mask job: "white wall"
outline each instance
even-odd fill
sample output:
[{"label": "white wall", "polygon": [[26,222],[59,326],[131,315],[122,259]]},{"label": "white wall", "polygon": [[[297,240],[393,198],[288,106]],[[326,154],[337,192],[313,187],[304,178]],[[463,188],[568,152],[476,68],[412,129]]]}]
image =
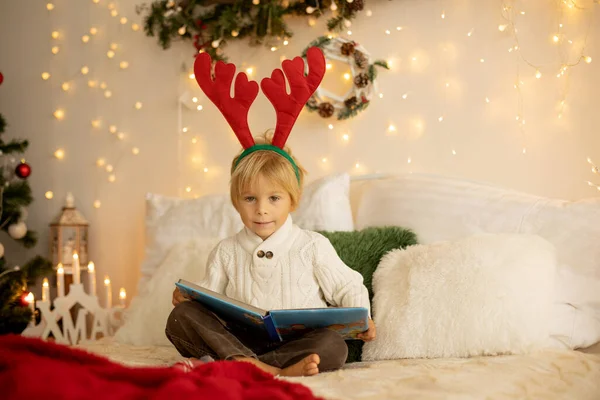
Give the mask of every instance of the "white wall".
[{"label": "white wall", "polygon": [[[590,0],[576,2],[582,9],[571,10],[548,0],[509,2],[526,15],[518,14],[517,26],[522,53],[507,51],[516,44],[510,34],[497,29],[503,22],[501,1],[458,0],[454,1],[368,0],[372,16],[361,15],[352,25],[352,37],[366,47],[374,57],[393,60],[392,72],[380,71],[379,87],[384,99],[375,98],[367,111],[348,121],[326,120],[304,111],[288,141],[313,178],[336,171],[367,172],[428,172],[486,181],[539,195],[572,199],[598,195],[584,182],[593,178],[586,157],[600,160],[600,115],[594,93],[600,86],[600,24],[588,23],[590,17],[599,18],[599,7]],[[34,171],[30,179],[36,201],[31,207],[28,225],[42,235],[36,251],[46,254],[49,221],[59,212],[67,192],[74,192],[78,209],[91,221],[91,255],[101,275],[110,274],[115,289],[124,285],[133,294],[143,253],[144,193],[189,196],[226,191],[228,163],[240,147],[220,115],[187,75],[193,61],[191,44],[180,44],[165,52],[153,39],[131,29],[131,22],[142,23],[134,12],[135,0],[116,1],[119,17],[111,17],[105,0],[96,5],[90,1],[55,0],[55,10],[47,11],[44,2],[0,2],[0,70],[6,78],[0,89],[0,110],[11,126],[5,136],[29,138],[32,144],[26,156]],[[287,46],[276,52],[239,43],[226,48],[231,60],[241,68],[253,67],[258,80],[280,64],[280,56],[294,57],[314,38],[324,33],[324,19],[311,29],[303,19],[291,23],[295,35]],[[261,93],[250,113],[250,125],[255,135],[274,125],[275,115],[267,99]],[[555,77],[564,60],[551,38],[562,20],[566,36],[563,48],[569,63],[576,62],[587,32],[584,54],[593,57],[591,65],[583,62],[567,71],[566,77]],[[187,92],[197,95],[205,109],[200,112],[178,107],[178,97]],[[9,261],[22,262],[32,255],[2,237]],[[115,167],[116,182],[110,184],[107,173],[94,164],[102,156]],[[100,89],[86,86],[89,78],[106,82],[113,95],[107,100]],[[107,131],[112,123],[127,135],[122,142]],[[80,38],[94,25],[100,31],[85,45]],[[560,120],[556,110],[566,89],[566,107]],[[112,42],[119,44],[114,60],[105,56]],[[514,85],[519,70],[521,82],[521,107]],[[519,54],[541,68],[541,80]],[[51,115],[58,108],[64,109],[66,117],[60,122]],[[522,132],[515,118],[520,109],[526,122]],[[57,148],[65,149],[65,158],[59,161],[52,155]],[[61,91],[63,81],[71,81],[71,91]],[[129,69],[119,70],[119,61],[129,61]],[[86,64],[91,71],[85,78],[79,71]],[[101,119],[102,127],[94,130],[91,121]],[[57,56],[50,53],[53,45],[62,46]],[[59,40],[51,39],[53,29],[62,33]],[[45,70],[52,75],[47,82],[40,78]],[[118,23],[122,15],[130,18],[125,26]],[[398,128],[392,135],[386,130],[391,123]],[[336,65],[327,79],[341,73]],[[54,192],[53,200],[43,198],[46,191]],[[340,138],[345,132],[351,136],[347,144]],[[144,103],[141,111],[133,108],[136,101]],[[140,148],[140,155],[132,155],[132,146]],[[189,133],[179,132],[180,127],[189,127]],[[97,199],[102,207],[92,206]]]}]

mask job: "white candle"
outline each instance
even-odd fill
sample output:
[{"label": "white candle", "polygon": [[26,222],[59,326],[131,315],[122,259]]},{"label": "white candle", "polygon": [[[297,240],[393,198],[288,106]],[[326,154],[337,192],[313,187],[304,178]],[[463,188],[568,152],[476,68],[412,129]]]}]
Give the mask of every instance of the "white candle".
[{"label": "white candle", "polygon": [[28,305],[32,312],[33,314],[35,310],[35,298],[33,293],[31,292],[29,292],[25,298],[26,302],[27,300]]},{"label": "white candle", "polygon": [[77,253],[78,252],[73,252],[73,262],[72,266],[73,278],[73,283],[75,284],[79,284],[81,283],[80,276],[80,268],[79,257]]},{"label": "white candle", "polygon": [[59,263],[57,267],[57,296],[60,297],[64,297],[65,293],[64,282],[64,269],[62,263]]},{"label": "white candle", "polygon": [[49,301],[50,297],[50,291],[48,278],[44,278],[43,280],[42,289],[42,301]]},{"label": "white candle", "polygon": [[105,285],[106,293],[106,308],[108,309],[112,308],[112,295],[110,278],[107,276],[105,276],[104,285]]},{"label": "white candle", "polygon": [[120,301],[120,305],[123,307],[125,307],[126,303],[126,292],[125,288],[121,288],[120,291],[119,295]]},{"label": "white candle", "polygon": [[96,279],[95,266],[93,262],[89,262],[88,265],[88,269],[89,287],[90,293],[92,296],[96,296]]}]

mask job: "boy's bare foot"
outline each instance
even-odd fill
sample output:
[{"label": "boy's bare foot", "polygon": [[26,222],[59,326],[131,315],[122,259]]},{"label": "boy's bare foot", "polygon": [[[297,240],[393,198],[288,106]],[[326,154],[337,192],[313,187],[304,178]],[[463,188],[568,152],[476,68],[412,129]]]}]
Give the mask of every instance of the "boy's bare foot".
[{"label": "boy's bare foot", "polygon": [[317,354],[313,354],[306,357],[295,364],[283,369],[268,365],[259,360],[253,358],[240,356],[238,357],[234,357],[234,360],[252,363],[260,369],[273,375],[290,376],[311,376],[319,373],[318,365],[320,364],[320,358]]},{"label": "boy's bare foot", "polygon": [[281,370],[280,375],[283,376],[312,376],[318,374],[319,370],[318,366],[320,363],[320,358],[317,354],[313,354],[306,357],[295,364],[285,368]]},{"label": "boy's bare foot", "polygon": [[273,366],[271,366],[257,359],[249,357],[240,356],[236,356],[232,358],[237,361],[247,362],[253,364],[262,370],[273,375],[279,375],[281,371],[281,369]]}]

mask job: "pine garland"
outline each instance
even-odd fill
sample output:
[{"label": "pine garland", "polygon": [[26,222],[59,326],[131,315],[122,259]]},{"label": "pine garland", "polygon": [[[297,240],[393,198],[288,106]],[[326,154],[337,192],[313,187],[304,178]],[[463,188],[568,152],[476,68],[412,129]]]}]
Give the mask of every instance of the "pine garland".
[{"label": "pine garland", "polygon": [[249,39],[250,45],[264,45],[268,47],[278,46],[284,40],[291,38],[293,34],[286,23],[287,17],[296,16],[307,18],[319,18],[330,12],[331,3],[336,3],[337,10],[327,23],[329,31],[340,31],[345,28],[345,22],[353,19],[364,6],[364,0],[359,0],[349,3],[345,0],[262,0],[256,5],[250,0],[159,0],[136,7],[136,13],[144,15],[144,30],[147,36],[156,37],[159,44],[163,49],[169,48],[175,40],[191,41],[195,48],[194,54],[200,51],[208,52],[214,60],[227,60],[223,49],[231,40]]}]

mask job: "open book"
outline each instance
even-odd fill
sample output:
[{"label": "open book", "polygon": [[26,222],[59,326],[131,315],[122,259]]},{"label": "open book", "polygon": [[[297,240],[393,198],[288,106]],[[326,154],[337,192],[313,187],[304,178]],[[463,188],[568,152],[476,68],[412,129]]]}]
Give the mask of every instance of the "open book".
[{"label": "open book", "polygon": [[264,335],[266,339],[278,342],[297,337],[313,329],[324,328],[331,329],[341,334],[344,339],[355,339],[358,334],[368,329],[368,309],[361,307],[352,308],[342,307],[337,307],[302,309],[264,310],[233,299],[224,295],[209,290],[185,280],[180,279],[176,285],[184,296],[192,300],[199,302],[214,313],[228,324],[234,324],[241,328],[254,330]]}]

